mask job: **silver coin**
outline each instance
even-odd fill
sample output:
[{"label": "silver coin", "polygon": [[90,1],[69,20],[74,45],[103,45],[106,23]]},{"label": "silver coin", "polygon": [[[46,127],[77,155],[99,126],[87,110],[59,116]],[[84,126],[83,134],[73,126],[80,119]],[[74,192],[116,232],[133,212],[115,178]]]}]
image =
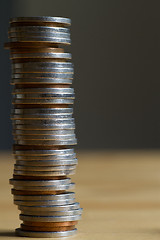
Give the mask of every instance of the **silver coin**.
[{"label": "silver coin", "polygon": [[60,114],[37,114],[33,115],[33,114],[28,115],[24,114],[20,115],[21,114],[14,114],[16,115],[11,115],[11,119],[15,120],[16,119],[44,119],[42,120],[48,119],[61,118],[59,117],[64,118],[72,118],[72,114],[62,114],[64,115]]},{"label": "silver coin", "polygon": [[74,160],[43,160],[45,161],[41,160],[26,160],[28,161],[22,160],[17,160],[16,163],[18,165],[29,166],[33,167],[34,166],[38,167],[42,166],[44,167],[49,166],[47,167],[52,166],[50,167],[56,166],[60,166],[58,167],[65,166],[71,166],[69,165],[73,166],[72,165],[74,166],[78,164],[78,160],[76,159],[72,159]]},{"label": "silver coin", "polygon": [[8,32],[8,36],[9,38],[24,37],[48,37],[52,38],[50,37],[59,38],[68,38],[66,39],[70,38],[70,33],[59,32],[53,31],[51,32],[50,30],[49,32],[45,31],[39,31],[33,30],[35,31],[26,31],[28,32],[24,31],[10,32]]},{"label": "silver coin", "polygon": [[67,18],[59,17],[38,16],[39,17],[20,17],[12,18],[10,19],[10,23],[19,22],[40,22],[38,23],[44,22],[59,23],[69,25],[71,25],[71,19]]},{"label": "silver coin", "polygon": [[16,230],[16,235],[25,237],[40,238],[56,238],[67,237],[71,236],[75,234],[77,230],[76,228],[72,230],[67,231],[63,231],[57,232],[59,231],[51,232],[43,232],[29,231],[25,231],[19,228],[17,229]]},{"label": "silver coin", "polygon": [[75,198],[75,193],[73,192],[66,192],[66,193],[47,195],[35,195],[37,196],[31,195],[14,195],[14,200],[26,200],[24,201],[33,200],[31,201],[38,200],[60,200],[71,199]]},{"label": "silver coin", "polygon": [[26,130],[27,131],[23,130],[25,131],[18,130],[14,130],[13,133],[14,136],[19,135],[17,136],[22,136],[26,135],[24,136],[34,135],[36,139],[36,135],[38,138],[38,135],[44,135],[44,137],[48,135],[54,135],[58,137],[58,135],[75,135],[74,130],[61,130],[45,131],[46,130],[38,131],[32,131],[30,132]]},{"label": "silver coin", "polygon": [[46,145],[44,146],[48,145],[47,146],[53,145],[57,146],[62,145],[75,145],[77,144],[77,140],[75,139],[69,139],[67,140],[15,140],[15,143],[19,145]]},{"label": "silver coin", "polygon": [[40,160],[45,160],[43,161],[50,160],[48,161],[52,160],[52,161],[54,160],[55,161],[59,160],[57,161],[63,160],[61,161],[68,160],[75,160],[76,155],[75,153],[67,154],[53,154],[55,155],[51,154],[27,154],[27,151],[25,155],[19,154],[18,156],[18,154],[14,156],[16,160],[37,160],[35,161]]},{"label": "silver coin", "polygon": [[[71,204],[75,202],[75,198],[71,198],[73,199],[56,200],[46,200],[42,201],[44,200],[36,201],[37,200],[33,201],[14,200],[14,204],[16,205],[29,206],[38,206],[53,205],[62,205]],[[27,215],[29,215],[28,213]]]},{"label": "silver coin", "polygon": [[60,205],[44,206],[18,206],[18,209],[22,211],[34,211],[34,212],[36,211],[40,213],[42,212],[57,211],[67,211],[80,208],[80,204],[78,202],[74,202],[76,203],[65,205]]},{"label": "silver coin", "polygon": [[73,74],[74,73],[74,69],[72,68],[48,68],[46,67],[42,68],[38,67],[22,68],[16,68],[12,67],[12,73],[62,73],[71,74],[71,73]]},{"label": "silver coin", "polygon": [[54,58],[58,59],[56,58],[67,59],[71,59],[71,54],[69,53],[56,53],[46,52],[32,53],[26,52],[28,53],[21,53],[11,54],[11,59],[20,58]]},{"label": "silver coin", "polygon": [[55,32],[66,33],[70,33],[70,30],[68,28],[64,27],[59,27],[43,26],[18,26],[20,27],[16,26],[18,27],[11,27],[9,28],[9,32],[22,32],[20,31],[25,32],[35,31],[50,32]]},{"label": "silver coin", "polygon": [[72,99],[64,99],[66,98],[62,99],[64,98],[60,99],[56,98],[49,99],[43,98],[45,99],[36,99],[32,98],[34,99],[13,99],[12,105],[13,104],[74,104],[74,100]]},{"label": "silver coin", "polygon": [[78,209],[66,211],[55,211],[51,212],[53,211],[45,212],[40,212],[42,213],[36,212],[22,211],[21,214],[26,215],[40,216],[38,215],[43,216],[47,216],[45,217],[50,216],[66,216],[81,215],[82,213],[82,208],[80,208]]},{"label": "silver coin", "polygon": [[[26,171],[14,170],[14,174],[16,175],[31,176],[60,176],[73,175],[75,174],[75,170],[69,170],[53,171],[46,171],[48,172],[42,171]],[[68,188],[64,189],[67,190],[68,190]],[[67,187],[67,186],[68,185],[64,186]]]},{"label": "silver coin", "polygon": [[55,99],[59,98],[66,99],[74,99],[75,97],[75,95],[74,94],[64,93],[29,93],[31,94],[27,93],[22,93],[18,94],[18,93],[13,97],[13,101],[16,100],[20,99],[23,100],[38,99],[51,99],[52,101],[53,97]]},{"label": "silver coin", "polygon": [[[71,43],[71,42],[70,38],[55,38],[51,37],[53,38],[49,37],[51,38],[47,37],[49,38],[45,37],[15,37],[17,38],[12,38],[11,37],[10,42],[16,43],[14,42],[36,42],[34,43],[39,42],[55,43],[67,45],[70,45]],[[13,59],[12,57],[11,59]]]},{"label": "silver coin", "polygon": [[21,125],[15,124],[17,125],[13,124],[13,129],[19,129],[23,130],[25,129],[32,130],[36,129],[37,130],[43,130],[41,129],[48,130],[64,130],[71,129],[75,129],[75,124],[54,124],[46,125],[48,124],[42,125],[27,125],[23,124]]},{"label": "silver coin", "polygon": [[15,94],[25,94],[40,93],[48,93],[46,94],[50,93],[55,94],[53,93],[58,94],[74,94],[74,89],[72,88],[17,88],[19,89],[14,88],[12,92],[13,96]]},{"label": "silver coin", "polygon": [[15,164],[14,167],[15,170],[30,171],[59,171],[63,170],[61,171],[66,170],[74,170],[76,169],[76,165],[72,165],[56,166],[28,166]]},{"label": "silver coin", "polygon": [[38,114],[38,115],[41,114],[72,114],[73,112],[73,108],[38,108],[34,109],[36,108],[32,109],[20,109],[16,108],[18,109],[14,108],[16,109],[12,109],[12,114]]},{"label": "silver coin", "polygon": [[24,187],[35,186],[33,187],[38,186],[42,186],[46,187],[48,186],[52,186],[57,185],[55,186],[61,185],[59,186],[63,185],[72,183],[71,182],[71,179],[69,178],[65,178],[67,179],[51,180],[27,180],[11,179],[9,180],[10,184],[16,186],[26,186]]},{"label": "silver coin", "polygon": [[28,119],[30,120],[21,119],[23,120],[19,119],[21,120],[13,120],[13,123],[16,124],[22,124],[26,125],[24,124],[38,125],[53,124],[70,124],[74,123],[74,118],[67,119],[63,119],[59,118],[60,119],[55,119],[39,120],[40,119],[32,120]]},{"label": "silver coin", "polygon": [[64,78],[66,79],[54,78],[30,78],[26,79],[22,78],[23,79],[18,79],[12,78],[11,83],[11,85],[18,84],[18,83],[21,84],[30,84],[28,83],[33,84],[52,84],[50,83],[55,84],[72,84],[72,79]]},{"label": "silver coin", "polygon": [[81,215],[77,215],[65,216],[54,216],[50,217],[52,216],[47,217],[41,216],[43,217],[39,216],[32,216],[24,215],[20,214],[20,220],[24,221],[39,222],[59,222],[72,221],[76,221],[81,219]]},{"label": "silver coin", "polygon": [[32,62],[16,63],[12,63],[12,66],[15,68],[27,68],[25,69],[34,68],[32,69],[39,68],[54,68],[52,69],[57,68],[61,69],[65,68],[69,68],[73,69],[74,66],[73,63],[69,62],[57,62],[53,61],[55,62]]},{"label": "silver coin", "polygon": [[70,190],[74,188],[75,186],[75,184],[74,183],[70,183],[68,184],[60,185],[56,184],[58,185],[44,186],[24,186],[18,185],[14,186],[14,189],[18,190],[31,191],[55,191],[66,190]]},{"label": "silver coin", "polygon": [[14,74],[12,74],[12,78],[16,79],[19,78],[17,79],[26,78],[24,79],[29,78],[60,78],[65,79],[65,78],[69,79],[73,79],[73,74],[71,73],[18,73],[20,74],[16,73]]},{"label": "silver coin", "polygon": [[59,140],[63,141],[64,140],[68,140],[75,139],[75,134],[71,134],[73,135],[17,135],[13,138],[16,140]]},{"label": "silver coin", "polygon": [[36,155],[35,156],[41,155],[45,156],[43,155],[59,155],[70,154],[74,154],[74,149],[72,148],[67,148],[69,149],[53,150],[13,150],[13,153],[17,155],[34,155],[32,156]]}]

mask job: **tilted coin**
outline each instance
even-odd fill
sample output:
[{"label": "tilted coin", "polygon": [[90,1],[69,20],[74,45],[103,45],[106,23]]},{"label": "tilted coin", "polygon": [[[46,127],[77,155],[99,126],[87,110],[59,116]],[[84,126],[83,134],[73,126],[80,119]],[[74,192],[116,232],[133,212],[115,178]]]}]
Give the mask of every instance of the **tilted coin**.
[{"label": "tilted coin", "polygon": [[58,231],[52,232],[44,232],[40,231],[42,232],[32,231],[26,231],[19,228],[17,230],[16,228],[16,233],[18,236],[31,237],[46,238],[63,237],[67,237],[71,236],[75,234],[77,230],[76,228],[72,230],[67,231],[63,231],[57,232]]},{"label": "tilted coin", "polygon": [[31,216],[20,214],[20,220],[27,221],[43,222],[57,222],[72,221],[80,220],[81,219],[81,215],[77,215],[65,216],[56,216],[50,217],[52,216],[47,217],[41,216],[43,217],[39,216]]},{"label": "tilted coin", "polygon": [[58,23],[65,24],[70,26],[71,24],[71,20],[69,18],[57,17],[47,17],[41,16],[39,17],[22,17],[12,18],[10,19],[10,23],[19,22],[17,23],[21,22],[19,23],[28,22],[26,23],[32,22],[36,23],[37,22],[41,23],[44,22],[49,22]]},{"label": "tilted coin", "polygon": [[[14,170],[14,174],[17,175],[32,176],[62,176],[71,175],[75,174],[75,170],[68,170],[50,171],[44,172],[46,171],[26,171],[18,170]],[[61,190],[63,189],[58,189]]]},{"label": "tilted coin", "polygon": [[27,195],[29,196],[19,195],[14,195],[14,200],[26,200],[24,201],[33,200],[31,201],[38,200],[58,200],[71,199],[75,198],[75,193],[73,192],[64,192],[66,193],[51,195],[43,195],[31,196]]}]

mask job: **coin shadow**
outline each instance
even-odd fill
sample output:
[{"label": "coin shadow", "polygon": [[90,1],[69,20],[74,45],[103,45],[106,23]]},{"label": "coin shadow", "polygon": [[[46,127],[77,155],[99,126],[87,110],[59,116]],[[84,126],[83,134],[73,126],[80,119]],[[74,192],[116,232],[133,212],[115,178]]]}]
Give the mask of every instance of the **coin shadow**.
[{"label": "coin shadow", "polygon": [[2,231],[4,230],[0,230],[0,237],[8,237],[6,238],[15,236],[15,231],[13,230],[7,230],[9,231],[6,230]]}]

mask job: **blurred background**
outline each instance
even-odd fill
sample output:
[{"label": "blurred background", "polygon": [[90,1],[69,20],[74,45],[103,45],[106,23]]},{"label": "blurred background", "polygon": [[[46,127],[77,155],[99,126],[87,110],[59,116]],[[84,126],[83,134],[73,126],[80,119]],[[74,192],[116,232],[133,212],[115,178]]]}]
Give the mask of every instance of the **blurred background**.
[{"label": "blurred background", "polygon": [[123,0],[119,1],[115,0],[83,0],[79,1],[73,0],[1,0],[0,5],[1,50],[0,61],[1,72],[0,91],[0,150],[4,150],[11,149],[12,143],[10,114],[11,104],[11,94],[10,79],[11,69],[9,57],[9,52],[3,49],[3,43],[7,41],[7,31],[9,24],[9,18],[15,16],[38,16],[43,15],[68,17],[72,19],[72,25],[71,29],[72,39],[72,45],[70,49],[75,67],[75,73],[74,86],[76,94],[76,100],[74,105],[77,130],[76,128],[77,136],[79,141],[78,148],[83,149],[134,149],[159,148],[160,144],[160,113],[159,109],[160,97],[160,72],[159,68],[160,48],[160,29],[159,31],[160,16],[159,12],[160,6],[160,2],[155,0],[151,1],[139,0]]}]

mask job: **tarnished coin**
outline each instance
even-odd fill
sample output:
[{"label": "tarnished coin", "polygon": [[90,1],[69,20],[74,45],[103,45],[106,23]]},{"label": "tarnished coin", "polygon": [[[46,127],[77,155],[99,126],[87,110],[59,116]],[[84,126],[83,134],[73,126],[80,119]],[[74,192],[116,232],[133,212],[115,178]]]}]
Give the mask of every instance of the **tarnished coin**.
[{"label": "tarnished coin", "polygon": [[[64,129],[60,130],[62,129],[58,130],[30,130],[32,131],[28,130],[18,130],[14,129],[13,131],[13,135],[50,135],[48,134],[55,135],[63,135],[74,134],[75,130],[74,132],[74,129],[66,129],[62,130]],[[44,119],[43,117],[42,119]]]},{"label": "tarnished coin", "polygon": [[75,145],[77,144],[77,140],[75,139],[69,139],[67,140],[15,140],[15,143],[19,145],[46,145],[44,146],[48,145],[47,146],[53,145],[57,146],[58,145]]},{"label": "tarnished coin", "polygon": [[30,125],[28,124],[34,125],[38,125],[42,124],[40,125],[51,124],[70,124],[74,123],[74,118],[67,119],[63,119],[59,118],[60,119],[55,119],[39,120],[40,119],[33,120],[28,119],[30,120],[23,119],[21,120],[22,119],[18,120],[13,120],[13,123],[16,124],[25,124],[23,125],[27,124]]},{"label": "tarnished coin", "polygon": [[18,129],[25,130],[23,129],[34,130],[43,130],[41,129],[48,130],[56,130],[75,129],[75,124],[71,124],[73,123],[69,124],[46,124],[40,125],[36,124],[38,125],[34,124],[36,125],[22,124],[13,124],[13,129],[17,129],[18,131]]},{"label": "tarnished coin", "polygon": [[74,89],[72,88],[14,88],[12,92],[13,95],[18,94],[29,94],[38,93],[53,94],[74,94]]},{"label": "tarnished coin", "polygon": [[73,108],[35,108],[25,109],[21,108],[23,109],[14,108],[12,111],[12,114],[24,114],[28,115],[31,114],[35,115],[44,114],[63,114],[61,115],[66,114],[72,114],[73,112]]},{"label": "tarnished coin", "polygon": [[64,115],[60,114],[34,114],[36,115],[32,114],[28,114],[30,115],[24,114],[12,114],[11,117],[11,119],[47,119],[62,118],[72,118],[72,114],[62,114]]},{"label": "tarnished coin", "polygon": [[22,68],[16,68],[12,67],[12,71],[14,74],[17,73],[61,73],[65,74],[63,73],[69,74],[74,73],[74,69],[72,68],[57,68],[41,67],[33,67],[27,68],[29,67],[25,68],[24,67]]},{"label": "tarnished coin", "polygon": [[29,237],[48,238],[67,237],[71,236],[75,234],[77,230],[76,227],[74,230],[64,231],[56,232],[58,231],[52,232],[43,232],[29,231],[23,230],[19,228],[17,229],[16,230],[16,234],[19,236]]},{"label": "tarnished coin", "polygon": [[61,141],[65,140],[69,140],[73,139],[72,140],[76,138],[75,135],[76,134],[72,134],[58,135],[54,134],[52,135],[15,135],[14,139],[17,140],[61,140]]},{"label": "tarnished coin", "polygon": [[73,99],[69,98],[65,97],[67,98],[54,98],[46,99],[48,98],[40,99],[41,98],[34,99],[36,98],[30,99],[13,99],[12,105],[13,104],[72,104],[74,103]]}]

